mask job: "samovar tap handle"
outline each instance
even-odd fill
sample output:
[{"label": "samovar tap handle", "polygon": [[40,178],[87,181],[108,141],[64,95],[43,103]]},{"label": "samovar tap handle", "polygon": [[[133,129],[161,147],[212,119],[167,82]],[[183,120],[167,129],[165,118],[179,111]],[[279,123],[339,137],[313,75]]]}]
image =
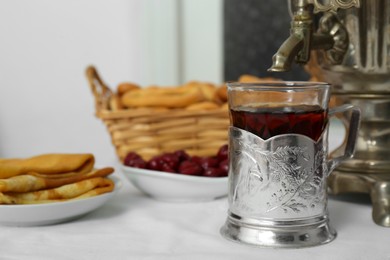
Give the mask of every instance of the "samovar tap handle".
[{"label": "samovar tap handle", "polygon": [[[340,40],[338,35],[333,36],[330,32],[319,34],[314,32],[313,26],[314,18],[314,13],[319,12],[324,12],[326,18],[340,8],[345,9],[353,7],[360,7],[360,0],[323,0],[324,3],[320,3],[321,0],[289,0],[290,6],[290,12],[292,12],[292,18],[290,35],[283,43],[273,57],[273,61],[272,66],[267,70],[278,72],[291,70],[291,63],[294,61],[299,64],[306,64],[310,58],[310,51],[316,49],[331,50],[335,44],[337,48],[342,47],[341,51],[337,49],[335,57],[332,57],[335,64],[340,63],[345,53],[348,42],[348,35],[342,33],[341,42],[336,44],[335,42]],[[345,30],[338,21],[336,21],[338,30]]]}]

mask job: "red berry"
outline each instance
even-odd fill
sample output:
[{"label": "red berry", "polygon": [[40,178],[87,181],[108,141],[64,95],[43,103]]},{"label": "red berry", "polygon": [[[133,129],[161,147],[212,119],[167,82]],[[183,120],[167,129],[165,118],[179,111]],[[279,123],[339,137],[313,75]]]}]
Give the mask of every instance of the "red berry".
[{"label": "red berry", "polygon": [[190,156],[190,161],[195,162],[197,164],[201,165],[202,163],[203,158],[199,156],[192,156],[191,158]]},{"label": "red berry", "polygon": [[183,150],[178,150],[173,153],[173,154],[178,157],[179,161],[184,161],[190,159],[190,156]]},{"label": "red berry", "polygon": [[140,155],[134,152],[129,152],[131,153],[128,153],[124,160],[124,164],[127,166],[139,168],[146,168],[147,164],[142,158]]},{"label": "red berry", "polygon": [[147,163],[142,159],[136,159],[138,160],[134,160],[131,166],[137,168],[146,169]]},{"label": "red berry", "polygon": [[224,145],[219,150],[216,156],[204,157],[188,155],[184,150],[178,150],[172,153],[165,153],[154,157],[147,162],[143,160],[141,156],[135,152],[128,153],[124,161],[124,164],[132,167],[143,168],[160,171],[175,173],[179,173],[187,175],[201,175],[211,177],[218,177],[227,176],[229,164],[228,159],[228,145]]},{"label": "red berry", "polygon": [[184,161],[180,164],[179,169],[179,173],[187,175],[202,175],[203,171],[203,168],[198,164],[192,161]]},{"label": "red berry", "polygon": [[162,163],[161,170],[161,171],[173,173],[176,173],[176,170],[172,169],[168,164],[164,163],[163,165]]},{"label": "red berry", "polygon": [[222,161],[221,161],[219,165],[219,167],[222,171],[223,169],[223,171],[226,177],[228,175],[229,167],[229,161],[230,160],[226,159]]},{"label": "red berry", "polygon": [[159,156],[156,156],[154,157],[147,162],[147,168],[153,170],[160,171],[162,170],[162,166],[163,162]]},{"label": "red berry", "polygon": [[219,166],[219,160],[215,157],[206,157],[202,158],[201,162],[201,166],[205,169],[211,168],[215,168]]},{"label": "red berry", "polygon": [[221,146],[217,154],[218,159],[221,161],[222,161],[228,158],[228,146],[227,144],[222,146]]},{"label": "red berry", "polygon": [[219,168],[209,168],[204,171],[203,176],[208,177],[221,177],[225,176],[225,174],[223,170]]},{"label": "red berry", "polygon": [[127,163],[125,162],[129,160],[141,158],[141,156],[135,152],[129,152],[126,156],[124,160],[124,163]]},{"label": "red berry", "polygon": [[180,162],[178,157],[172,153],[167,153],[165,154],[164,154],[160,157],[163,162],[163,164],[167,164],[172,170],[176,171],[179,165],[179,161]]}]

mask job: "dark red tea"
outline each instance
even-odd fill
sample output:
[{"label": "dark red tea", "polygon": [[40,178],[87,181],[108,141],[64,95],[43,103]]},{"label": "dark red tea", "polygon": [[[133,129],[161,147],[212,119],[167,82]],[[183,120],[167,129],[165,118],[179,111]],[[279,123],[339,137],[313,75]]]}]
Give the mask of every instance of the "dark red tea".
[{"label": "dark red tea", "polygon": [[253,107],[247,107],[239,108],[235,110],[231,110],[231,118],[233,126],[250,132],[260,137],[264,140],[277,135],[292,133],[306,135],[314,140],[318,140],[327,122],[327,112],[318,106],[300,105],[302,106],[284,107],[263,107],[259,108]]}]

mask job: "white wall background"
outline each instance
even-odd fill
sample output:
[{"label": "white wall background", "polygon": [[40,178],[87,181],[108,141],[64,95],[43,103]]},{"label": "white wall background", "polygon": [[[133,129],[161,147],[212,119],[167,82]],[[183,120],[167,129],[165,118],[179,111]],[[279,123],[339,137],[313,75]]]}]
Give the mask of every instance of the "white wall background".
[{"label": "white wall background", "polygon": [[42,153],[61,152],[89,152],[95,155],[99,163],[109,163],[117,159],[109,135],[101,121],[94,116],[93,98],[84,75],[85,68],[90,64],[96,65],[106,82],[114,88],[121,81],[130,80],[144,85],[151,84],[170,85],[193,79],[222,82],[222,0],[199,0],[195,1],[183,0],[61,0],[56,1],[46,0],[1,0],[0,5],[0,157],[27,157]]}]

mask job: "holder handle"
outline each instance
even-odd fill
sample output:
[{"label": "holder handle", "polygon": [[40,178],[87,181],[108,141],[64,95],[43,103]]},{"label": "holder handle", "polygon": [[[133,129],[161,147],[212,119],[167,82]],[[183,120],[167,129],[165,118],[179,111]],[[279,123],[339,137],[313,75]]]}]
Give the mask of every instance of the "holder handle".
[{"label": "holder handle", "polygon": [[329,116],[332,116],[338,113],[344,113],[351,110],[348,133],[344,154],[340,156],[331,159],[328,163],[328,175],[342,162],[347,159],[352,158],[355,150],[356,142],[358,135],[358,130],[360,123],[360,110],[358,107],[348,104],[333,108],[329,110]]}]

